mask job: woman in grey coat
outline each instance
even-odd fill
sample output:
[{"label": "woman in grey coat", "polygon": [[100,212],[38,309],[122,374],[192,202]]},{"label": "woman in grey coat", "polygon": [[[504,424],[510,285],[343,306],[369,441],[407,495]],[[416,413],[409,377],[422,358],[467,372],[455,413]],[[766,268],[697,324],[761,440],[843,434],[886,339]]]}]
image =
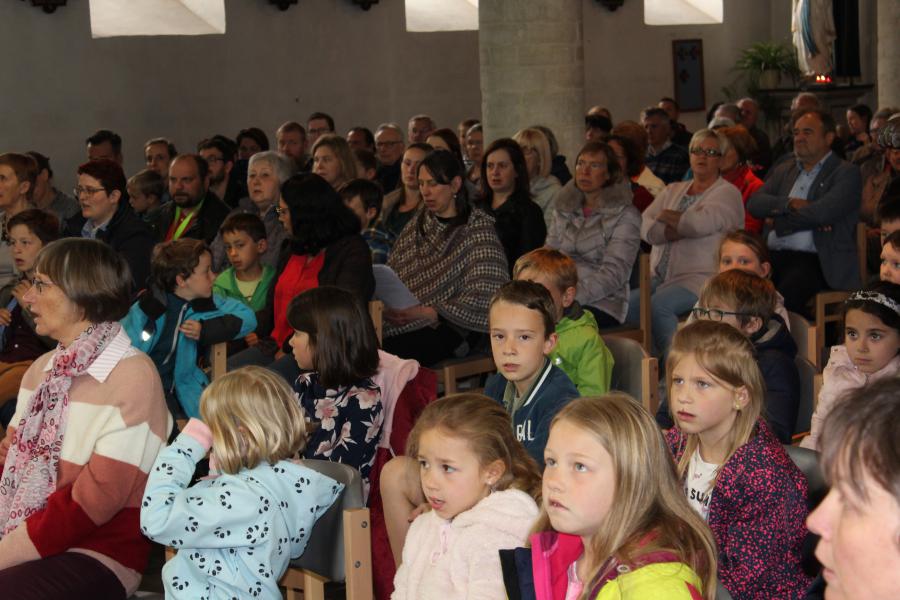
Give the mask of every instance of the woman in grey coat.
[{"label": "woman in grey coat", "polygon": [[577,301],[594,313],[600,328],[618,326],[623,322],[627,311],[629,278],[640,244],[641,215],[633,205],[631,188],[611,148],[603,142],[587,142],[576,158],[575,177],[562,188],[555,198],[553,216],[548,229],[546,245],[564,252],[575,261],[578,273]]}]

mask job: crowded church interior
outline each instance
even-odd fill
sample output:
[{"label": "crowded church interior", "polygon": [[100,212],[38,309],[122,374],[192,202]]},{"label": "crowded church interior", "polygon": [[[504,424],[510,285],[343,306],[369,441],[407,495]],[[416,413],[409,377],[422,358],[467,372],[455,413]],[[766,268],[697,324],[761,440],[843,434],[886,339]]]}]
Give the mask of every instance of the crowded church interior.
[{"label": "crowded church interior", "polygon": [[900,597],[900,23],[898,0],[5,0],[0,7],[0,45],[9,61],[0,121],[0,597],[15,600],[246,599],[345,600],[895,600]]}]

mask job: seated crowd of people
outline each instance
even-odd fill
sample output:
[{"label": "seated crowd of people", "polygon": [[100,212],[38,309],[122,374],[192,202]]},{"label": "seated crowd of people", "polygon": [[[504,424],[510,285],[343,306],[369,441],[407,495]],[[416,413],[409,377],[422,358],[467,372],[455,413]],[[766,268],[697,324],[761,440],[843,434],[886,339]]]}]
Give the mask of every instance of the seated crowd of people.
[{"label": "seated crowd of people", "polygon": [[[12,598],[127,598],[137,590],[154,541],[180,551],[162,570],[167,598],[282,597],[277,583],[344,486],[296,459],[336,461],[357,469],[389,550],[374,559],[377,598],[713,599],[725,592],[737,600],[821,598],[894,598],[900,596],[900,462],[900,110],[852,106],[842,127],[811,93],[800,93],[782,137],[773,143],[757,125],[760,106],[751,98],[715,106],[704,129],[687,132],[671,97],[620,123],[601,105],[586,112],[584,147],[567,163],[551,130],[538,124],[490,141],[476,118],[442,129],[427,115],[340,134],[326,112],[279,126],[274,150],[259,127],[205,138],[187,155],[162,136],[144,143],[145,170],[126,176],[121,137],[106,129],[89,136],[72,197],[54,187],[49,157],[37,151],[0,153],[0,420],[6,429],[0,448],[0,588]],[[398,449],[386,442],[405,387],[416,384],[419,372],[458,359],[486,356],[497,366],[481,392],[430,397]],[[840,342],[830,348],[814,413],[802,415],[799,351],[790,323],[812,315],[817,293],[845,290]],[[613,390],[614,357],[604,338],[641,325],[648,315],[663,401],[653,416],[634,398]],[[796,442],[819,455],[831,490],[820,504],[786,448]],[[378,289],[387,266],[417,301],[394,306]],[[211,348],[227,346],[226,372],[209,381]],[[650,282],[637,283],[641,253],[649,253]],[[383,323],[372,323],[370,301],[384,300]],[[812,534],[820,536],[814,560],[808,554]],[[861,229],[868,256],[859,256]]]}]

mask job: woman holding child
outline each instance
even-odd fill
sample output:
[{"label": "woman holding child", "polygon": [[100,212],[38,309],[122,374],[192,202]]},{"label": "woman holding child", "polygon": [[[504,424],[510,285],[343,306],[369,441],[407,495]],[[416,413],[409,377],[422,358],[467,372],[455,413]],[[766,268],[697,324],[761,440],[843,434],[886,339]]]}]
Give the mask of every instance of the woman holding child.
[{"label": "woman holding child", "polygon": [[[642,214],[641,237],[651,245],[652,330],[657,355],[666,355],[676,329],[679,316],[691,310],[705,281],[718,271],[716,256],[721,238],[726,232],[744,227],[745,217],[741,194],[738,189],[720,176],[722,158],[730,149],[728,138],[712,130],[704,129],[693,134],[690,146],[690,161],[694,179],[670,184]],[[639,290],[633,290],[630,298],[627,321],[636,323],[639,319]]]},{"label": "woman holding child", "polygon": [[159,376],[151,360],[134,348],[118,321],[128,312],[131,293],[131,275],[125,261],[103,242],[76,238],[54,241],[41,252],[35,265],[34,283],[22,298],[34,318],[36,333],[58,341],[57,349],[38,358],[24,375],[15,416],[0,449],[3,470],[0,485],[0,587],[4,597],[20,600],[65,598],[124,599],[136,590],[151,547],[139,530],[140,501],[150,469],[171,428]]},{"label": "woman holding child", "polygon": [[464,354],[488,329],[487,317],[490,298],[509,278],[506,258],[491,219],[482,209],[471,207],[463,180],[463,167],[450,152],[436,151],[425,156],[418,170],[419,191],[425,204],[397,240],[387,263],[422,304],[408,309],[385,309],[384,350],[405,358],[414,358],[427,366],[458,354]]},{"label": "woman holding child", "polygon": [[630,185],[610,146],[602,142],[587,142],[576,158],[575,178],[562,187],[554,202],[553,218],[548,229],[546,245],[566,253],[575,260],[578,272],[577,301],[594,314],[599,328],[619,326],[626,317],[629,278],[640,244],[641,215],[633,205]]}]

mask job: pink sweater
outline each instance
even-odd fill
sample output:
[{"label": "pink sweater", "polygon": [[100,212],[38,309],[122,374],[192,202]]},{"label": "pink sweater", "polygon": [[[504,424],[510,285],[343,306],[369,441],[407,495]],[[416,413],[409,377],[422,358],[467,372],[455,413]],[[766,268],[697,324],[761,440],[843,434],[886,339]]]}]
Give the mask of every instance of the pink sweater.
[{"label": "pink sweater", "polygon": [[[149,471],[171,428],[171,417],[167,409],[158,372],[149,357],[132,347],[123,330],[84,373],[72,380],[67,427],[62,444],[57,489],[50,496],[44,509],[34,514],[0,541],[0,569],[68,551],[85,553],[101,562],[119,578],[129,596],[136,590],[151,547],[139,530],[140,506]],[[54,352],[49,352],[36,360],[24,375],[12,424],[18,423],[31,395],[45,375]],[[11,439],[13,427],[9,428],[7,440]]]},{"label": "pink sweater", "polygon": [[811,419],[811,433],[801,441],[801,447],[818,450],[819,442],[819,437],[824,420],[835,404],[845,393],[864,386],[872,382],[888,376],[893,376],[900,372],[900,356],[894,357],[885,367],[873,374],[866,374],[859,371],[850,358],[845,345],[833,346],[828,362],[823,372],[823,384],[818,397],[815,411]]},{"label": "pink sweater", "polygon": [[520,490],[507,490],[492,493],[472,508],[458,515],[451,521],[443,520],[431,511],[416,518],[409,530],[403,549],[402,563],[395,576],[392,600],[419,599],[460,600],[493,600],[506,597],[498,551],[523,545],[538,514],[538,508],[530,496]]}]

